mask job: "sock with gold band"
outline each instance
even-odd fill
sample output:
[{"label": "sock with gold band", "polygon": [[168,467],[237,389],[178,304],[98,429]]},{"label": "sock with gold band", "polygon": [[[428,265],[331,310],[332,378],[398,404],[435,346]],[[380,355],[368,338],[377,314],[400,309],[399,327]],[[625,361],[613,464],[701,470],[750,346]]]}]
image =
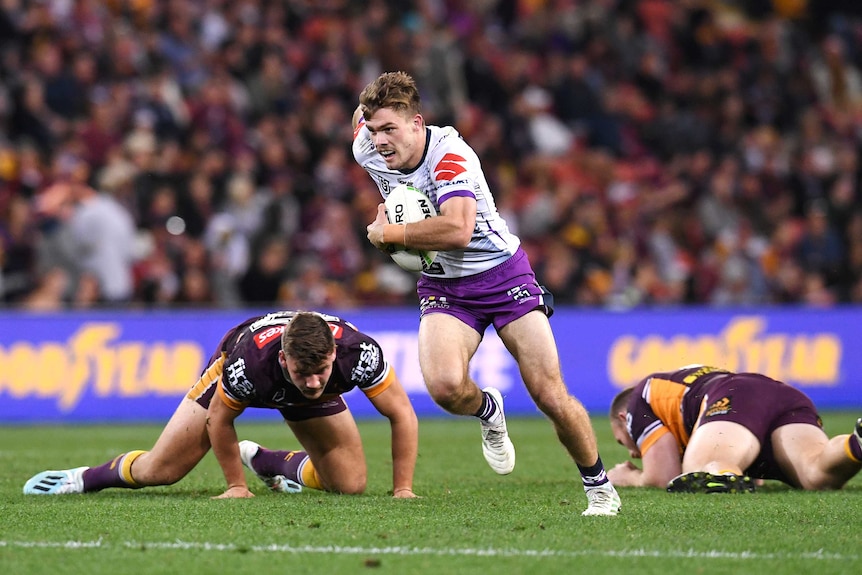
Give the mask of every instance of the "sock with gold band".
[{"label": "sock with gold band", "polygon": [[108,488],[138,488],[143,487],[136,483],[131,473],[132,462],[148,451],[136,450],[121,454],[108,462],[96,467],[92,467],[83,472],[83,492],[93,492]]}]

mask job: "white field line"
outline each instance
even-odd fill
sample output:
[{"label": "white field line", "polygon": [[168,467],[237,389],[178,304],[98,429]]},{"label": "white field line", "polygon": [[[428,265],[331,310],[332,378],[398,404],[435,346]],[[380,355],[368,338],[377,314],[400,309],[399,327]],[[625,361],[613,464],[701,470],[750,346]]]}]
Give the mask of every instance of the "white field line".
[{"label": "white field line", "polygon": [[419,547],[384,547],[265,545],[243,546],[242,545],[177,541],[170,542],[146,541],[126,541],[113,544],[100,539],[93,541],[0,541],[0,548],[41,548],[84,549],[122,547],[133,549],[201,550],[210,551],[245,551],[298,554],[386,555],[415,556],[468,556],[491,557],[601,557],[673,559],[682,558],[707,559],[752,560],[780,559],[785,560],[811,560],[856,561],[860,559],[859,555],[828,552],[821,550],[791,553],[764,553],[749,551],[727,551],[715,550],[701,551],[692,549],[667,551],[643,549],[595,550],[515,549],[482,548],[470,549]]}]

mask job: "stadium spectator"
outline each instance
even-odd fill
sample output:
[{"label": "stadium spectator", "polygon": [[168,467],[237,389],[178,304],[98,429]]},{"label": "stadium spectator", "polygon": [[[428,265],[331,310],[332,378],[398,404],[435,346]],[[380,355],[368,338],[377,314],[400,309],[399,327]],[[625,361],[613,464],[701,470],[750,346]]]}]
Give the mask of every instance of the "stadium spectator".
[{"label": "stadium spectator", "polygon": [[[451,123],[474,145],[489,179],[512,196],[500,198],[500,210],[515,206],[508,224],[524,236],[537,271],[549,267],[543,246],[561,243],[584,265],[569,293],[557,293],[560,302],[605,306],[711,304],[716,286],[711,277],[680,293],[678,277],[649,245],[658,211],[692,273],[714,269],[716,225],[748,217],[757,235],[772,239],[778,229],[802,223],[810,202],[830,199],[835,187],[858,186],[862,90],[859,33],[862,17],[853,2],[808,3],[808,18],[780,3],[759,2],[755,11],[743,3],[586,0],[570,4],[493,2],[434,5],[383,0],[362,11],[347,3],[302,5],[264,0],[180,4],[163,0],[130,4],[14,1],[0,5],[0,131],[9,160],[0,171],[0,195],[15,194],[33,203],[30,226],[50,235],[34,199],[56,179],[51,167],[67,152],[83,157],[90,166],[89,186],[111,193],[130,209],[141,232],[150,233],[143,210],[154,190],[166,184],[173,188],[186,235],[199,236],[224,209],[230,180],[253,176],[255,196],[268,198],[277,176],[295,199],[284,206],[302,226],[276,229],[259,222],[249,238],[272,232],[286,236],[300,257],[308,227],[320,210],[314,198],[325,197],[349,206],[367,185],[346,156],[351,136],[344,123],[362,86],[385,69],[407,69],[418,81],[430,123]],[[615,290],[605,290],[596,254],[616,253],[621,242],[633,242],[636,258],[632,277],[658,271],[652,290],[659,298],[621,298]],[[548,222],[544,209],[567,200],[572,188],[593,195],[611,225],[585,236],[585,245],[571,242],[582,204]],[[348,290],[386,255],[364,248],[352,253],[349,267],[331,259],[322,273]],[[843,260],[840,273],[815,271],[839,304],[852,301],[855,281]],[[803,292],[769,281],[762,299],[769,303],[803,304]],[[849,225],[844,215],[862,208],[858,194],[839,210],[828,209],[829,228],[843,238]],[[349,234],[316,229],[315,246],[332,244],[324,235],[346,235],[362,246],[365,231],[354,224]],[[689,244],[701,205],[708,213],[706,242]],[[52,252],[38,251],[37,274],[53,268]],[[214,287],[224,267],[214,256],[207,272]],[[138,284],[133,299],[148,305],[171,305],[170,301],[148,302]],[[173,273],[182,277],[181,257],[170,257]],[[200,201],[201,178],[208,179],[209,199]],[[219,305],[237,304],[217,286]],[[538,204],[532,194],[537,180],[545,183]],[[708,182],[727,192],[716,203]],[[794,263],[780,259],[774,269],[789,269]],[[389,52],[369,39],[385,37]],[[394,302],[390,292],[379,301]]]},{"label": "stadium spectator", "polygon": [[620,498],[605,474],[588,414],[581,403],[569,394],[560,371],[558,353],[548,319],[553,312],[553,297],[537,282],[526,253],[498,213],[478,157],[452,127],[427,126],[421,112],[420,96],[413,78],[404,72],[383,73],[362,89],[353,119],[354,159],[369,173],[384,198],[406,178],[432,200],[440,215],[407,224],[389,224],[384,205],[379,203],[375,219],[367,228],[368,239],[377,249],[386,250],[392,246],[439,251],[434,263],[418,277],[417,294],[420,300],[419,361],[424,380],[433,401],[451,413],[480,419],[483,453],[489,466],[498,474],[510,474],[515,467],[515,449],[508,435],[501,392],[491,386],[481,390],[469,374],[469,363],[491,323],[519,365],[525,384],[539,409],[550,419],[562,444],[578,467],[589,505],[582,515],[614,516],[620,511]]},{"label": "stadium spectator", "polygon": [[805,394],[793,387],[756,373],[735,373],[712,367],[695,365],[670,372],[650,374],[634,386],[621,391],[613,400],[610,412],[611,427],[615,439],[628,450],[632,458],[643,459],[640,469],[630,459],[613,467],[608,474],[617,486],[641,486],[666,488],[671,492],[697,492],[714,493],[755,491],[755,479],[778,480],[795,488],[809,490],[839,489],[862,468],[862,418],[858,419],[853,432],[829,438],[823,430],[815,406]]},{"label": "stadium spectator", "polygon": [[[135,450],[123,453],[99,466],[40,472],[26,482],[23,493],[31,495],[60,495],[95,492],[108,488],[136,488],[174,484],[187,475],[212,448],[225,476],[228,488],[216,498],[252,498],[242,467],[247,466],[274,492],[298,492],[304,487],[347,494],[360,494],[366,489],[366,465],[360,433],[342,395],[357,386],[391,425],[393,498],[413,498],[414,469],[418,450],[418,422],[411,403],[378,344],[343,319],[314,312],[283,311],[252,318],[227,331],[200,378],[185,397],[150,451]],[[233,421],[248,407],[278,409],[303,449],[291,451],[272,451],[248,440],[238,441]]]}]

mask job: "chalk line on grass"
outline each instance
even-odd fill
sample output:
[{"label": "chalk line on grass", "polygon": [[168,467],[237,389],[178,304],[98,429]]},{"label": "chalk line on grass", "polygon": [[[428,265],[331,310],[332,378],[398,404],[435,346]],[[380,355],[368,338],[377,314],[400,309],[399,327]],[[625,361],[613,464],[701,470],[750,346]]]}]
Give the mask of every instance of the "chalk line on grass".
[{"label": "chalk line on grass", "polygon": [[606,550],[515,549],[511,548],[446,548],[394,546],[386,547],[288,545],[275,544],[246,546],[229,543],[225,544],[207,542],[169,541],[126,541],[113,544],[99,539],[91,541],[0,541],[0,547],[76,549],[92,549],[122,547],[133,549],[147,549],[224,551],[228,552],[243,551],[298,554],[390,555],[413,556],[540,557],[601,557],[674,559],[681,558],[707,559],[758,560],[772,559],[793,560],[800,559],[840,561],[855,561],[860,559],[859,555],[851,555],[820,550],[791,553],[765,553],[750,551],[697,550],[693,549],[667,550],[634,549]]}]

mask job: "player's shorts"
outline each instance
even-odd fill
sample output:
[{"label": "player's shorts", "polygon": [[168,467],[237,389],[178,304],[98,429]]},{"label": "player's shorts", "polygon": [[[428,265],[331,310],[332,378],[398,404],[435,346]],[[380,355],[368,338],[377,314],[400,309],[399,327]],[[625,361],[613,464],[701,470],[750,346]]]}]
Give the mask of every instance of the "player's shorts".
[{"label": "player's shorts", "polygon": [[781,426],[798,423],[814,425],[822,428],[822,423],[812,401],[802,392],[795,388],[760,374],[750,373],[741,373],[722,378],[709,386],[698,426],[715,421],[730,421],[744,426],[756,436],[762,448],[755,462],[744,472],[753,478],[774,479],[790,484],[789,480],[779,467],[773,453],[771,437],[773,431]]},{"label": "player's shorts", "polygon": [[436,278],[422,275],[417,283],[417,292],[420,302],[420,318],[433,313],[442,313],[454,316],[481,334],[492,324],[497,330],[532,311],[538,309],[550,318],[553,312],[553,297],[544,287],[539,285],[529,262],[526,252],[519,248],[511,258],[485,272],[461,278]]}]

